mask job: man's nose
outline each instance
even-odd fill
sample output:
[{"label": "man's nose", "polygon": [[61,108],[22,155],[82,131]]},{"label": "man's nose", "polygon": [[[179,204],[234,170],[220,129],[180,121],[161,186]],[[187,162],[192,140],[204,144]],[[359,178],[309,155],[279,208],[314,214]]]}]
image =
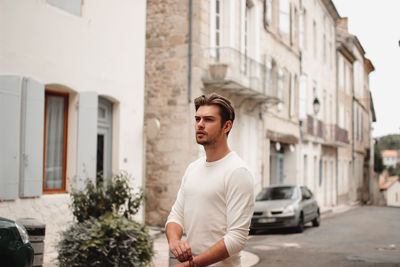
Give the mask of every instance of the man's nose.
[{"label": "man's nose", "polygon": [[202,119],[200,119],[197,124],[198,128],[204,128],[204,120]]}]

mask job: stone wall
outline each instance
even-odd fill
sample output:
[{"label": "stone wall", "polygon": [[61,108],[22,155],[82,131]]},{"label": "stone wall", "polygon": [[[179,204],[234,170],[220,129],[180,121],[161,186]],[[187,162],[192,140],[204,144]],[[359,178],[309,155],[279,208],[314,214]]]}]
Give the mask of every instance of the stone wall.
[{"label": "stone wall", "polygon": [[175,200],[183,173],[186,167],[195,157],[197,153],[193,138],[194,134],[192,123],[192,106],[188,99],[188,13],[189,7],[187,1],[178,1],[166,0],[160,1],[150,0],[147,4],[146,55],[146,81],[145,104],[145,125],[150,119],[157,118],[160,122],[160,132],[155,139],[147,138],[146,145],[146,187],[148,195],[146,203],[146,222],[151,225],[164,225],[171,207]]}]

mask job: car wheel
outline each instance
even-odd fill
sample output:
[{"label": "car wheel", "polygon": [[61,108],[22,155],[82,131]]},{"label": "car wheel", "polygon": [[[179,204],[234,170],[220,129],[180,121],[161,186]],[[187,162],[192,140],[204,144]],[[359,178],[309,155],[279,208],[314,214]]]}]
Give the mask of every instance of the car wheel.
[{"label": "car wheel", "polygon": [[315,227],[319,227],[320,225],[321,220],[320,218],[320,214],[318,210],[317,215],[317,217],[312,220],[312,225]]},{"label": "car wheel", "polygon": [[301,214],[299,218],[298,224],[296,228],[296,232],[301,233],[304,231],[304,217],[302,213]]}]

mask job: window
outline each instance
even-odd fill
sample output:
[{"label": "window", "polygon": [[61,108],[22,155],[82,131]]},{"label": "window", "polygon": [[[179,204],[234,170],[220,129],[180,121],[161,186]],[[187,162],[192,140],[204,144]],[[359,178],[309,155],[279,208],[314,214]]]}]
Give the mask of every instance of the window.
[{"label": "window", "polygon": [[345,84],[344,80],[345,80],[343,68],[343,59],[341,55],[339,53],[338,60],[338,68],[339,84],[339,89],[343,90],[344,84]]},{"label": "window", "polygon": [[344,128],[345,123],[344,122],[344,108],[341,104],[339,107],[339,127]]},{"label": "window", "polygon": [[280,0],[279,3],[279,30],[282,35],[289,35],[290,31],[290,5],[289,0]]},{"label": "window", "polygon": [[319,186],[323,185],[322,184],[322,182],[323,176],[322,178],[323,168],[323,163],[322,158],[320,158],[319,165]]},{"label": "window", "polygon": [[221,6],[220,0],[216,0],[215,21],[215,46],[218,47],[220,46],[221,42],[220,43],[221,31],[221,21],[220,4]]},{"label": "window", "polygon": [[315,20],[313,22],[313,53],[315,59],[317,55],[317,28]]},{"label": "window", "polygon": [[292,46],[295,42],[295,38],[297,34],[297,22],[296,24],[297,16],[297,9],[295,8],[293,4],[291,4],[290,7],[290,42]]},{"label": "window", "polygon": [[265,0],[264,3],[264,13],[265,19],[264,23],[268,26],[271,26],[272,24],[273,5],[273,0]]},{"label": "window", "polygon": [[283,100],[284,94],[285,75],[285,73],[283,69],[281,68],[278,69],[278,73],[277,90],[278,88],[277,97],[281,100]]},{"label": "window", "polygon": [[323,62],[326,63],[327,63],[327,45],[326,36],[327,35],[323,34]]},{"label": "window", "polygon": [[97,136],[97,144],[96,169],[96,173],[102,173],[106,179],[112,177],[112,125],[113,107],[113,103],[104,98],[99,97],[98,109]]},{"label": "window", "polygon": [[303,169],[304,173],[303,175],[304,179],[303,177],[303,182],[304,184],[308,184],[308,159],[307,155],[304,155],[303,165],[304,165]]},{"label": "window", "polygon": [[313,179],[314,183],[315,184],[318,178],[318,167],[317,156],[314,156],[314,172],[313,176],[314,180]]},{"label": "window", "polygon": [[48,3],[52,5],[62,9],[73,14],[80,16],[82,12],[82,0],[47,0]]},{"label": "window", "polygon": [[290,86],[290,106],[289,104],[290,110],[290,117],[294,117],[295,115],[295,102],[296,96],[297,80],[297,76],[295,75],[291,75]]},{"label": "window", "polygon": [[44,171],[43,192],[56,192],[65,191],[66,175],[66,158],[67,136],[68,114],[68,94],[59,93],[48,91],[45,92],[45,104],[44,147]]}]

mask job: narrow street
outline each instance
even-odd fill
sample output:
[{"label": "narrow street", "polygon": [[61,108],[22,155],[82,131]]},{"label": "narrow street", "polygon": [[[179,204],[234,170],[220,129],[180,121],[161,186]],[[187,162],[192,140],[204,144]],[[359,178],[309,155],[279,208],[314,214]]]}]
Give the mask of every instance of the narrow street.
[{"label": "narrow street", "polygon": [[255,267],[268,266],[384,266],[400,266],[400,208],[364,206],[356,208],[344,213],[327,216],[322,220],[321,226],[317,228],[307,225],[304,232],[300,234],[289,230],[259,231],[249,239],[246,250],[259,256],[260,261]]}]

